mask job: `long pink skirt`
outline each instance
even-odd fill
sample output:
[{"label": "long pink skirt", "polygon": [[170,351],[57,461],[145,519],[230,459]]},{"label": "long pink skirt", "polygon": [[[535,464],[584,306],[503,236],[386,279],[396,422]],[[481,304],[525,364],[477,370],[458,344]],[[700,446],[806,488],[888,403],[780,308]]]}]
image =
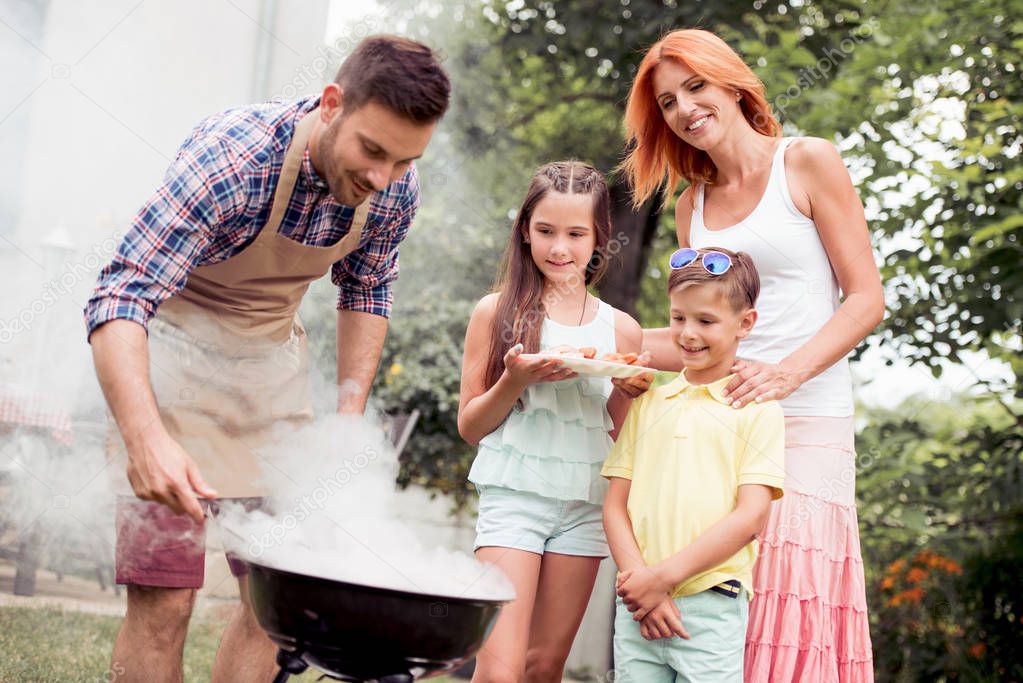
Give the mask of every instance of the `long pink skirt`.
[{"label": "long pink skirt", "polygon": [[786,418],[786,475],[784,497],[773,503],[769,520],[759,540],[759,556],[753,572],[754,597],[750,607],[745,656],[745,681],[750,682],[860,683],[873,681],[873,666],[854,490],[856,466],[853,418],[811,417]]}]

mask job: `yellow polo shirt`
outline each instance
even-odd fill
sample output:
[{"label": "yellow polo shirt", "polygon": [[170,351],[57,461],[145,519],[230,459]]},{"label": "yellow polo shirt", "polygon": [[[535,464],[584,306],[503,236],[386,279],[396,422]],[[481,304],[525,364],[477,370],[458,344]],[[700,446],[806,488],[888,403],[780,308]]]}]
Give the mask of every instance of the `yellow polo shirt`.
[{"label": "yellow polo shirt", "polygon": [[[781,498],[784,479],[784,416],[779,402],[751,403],[738,410],[729,406],[722,393],[731,376],[707,385],[690,385],[682,372],[675,380],[646,392],[633,402],[620,434],[600,473],[607,478],[616,477],[632,480],[627,507],[635,537],[648,567],[682,550],[734,509],[739,485],[760,484],[774,488],[774,499]],[[752,596],[752,570],[756,555],[756,542],[752,542],[720,565],[691,578],[674,588],[673,597],[692,595],[730,579],[738,579]]]}]

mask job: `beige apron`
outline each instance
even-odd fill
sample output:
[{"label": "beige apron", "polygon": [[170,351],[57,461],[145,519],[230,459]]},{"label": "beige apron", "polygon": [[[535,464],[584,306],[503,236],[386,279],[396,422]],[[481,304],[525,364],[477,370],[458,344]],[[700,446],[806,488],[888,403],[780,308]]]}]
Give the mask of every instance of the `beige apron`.
[{"label": "beige apron", "polygon": [[[151,381],[163,422],[170,433],[195,460],[204,479],[224,498],[266,495],[261,473],[278,467],[258,451],[272,440],[274,431],[306,422],[313,417],[308,392],[308,355],[305,332],[296,314],[307,287],[358,246],[371,202],[367,200],[357,207],[350,231],[333,246],[306,246],[277,233],[288,206],[318,110],[312,111],[298,123],[286,156],[272,203],[269,219],[250,246],[225,261],[191,270],[185,288],[162,304],[149,326]],[[125,470],[123,443],[118,434],[115,443],[120,451],[121,481]],[[287,475],[270,471],[268,477]]]}]

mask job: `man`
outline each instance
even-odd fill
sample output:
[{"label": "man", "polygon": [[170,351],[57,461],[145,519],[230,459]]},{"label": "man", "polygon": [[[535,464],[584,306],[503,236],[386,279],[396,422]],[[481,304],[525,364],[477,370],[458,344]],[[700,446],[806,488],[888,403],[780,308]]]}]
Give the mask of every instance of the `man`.
[{"label": "man", "polygon": [[[305,334],[295,314],[308,284],[330,270],[339,290],[337,322],[337,382],[354,388],[339,398],[339,412],[362,412],[378,364],[392,302],[391,284],[398,274],[398,250],[419,206],[419,184],[413,161],[421,156],[449,102],[450,83],[430,49],[418,43],[398,37],[377,36],[364,39],[317,98],[236,108],[208,118],[187,139],[155,194],[137,215],[114,260],[103,270],[85,312],[96,370],[120,436],[111,442],[123,454],[133,497],[120,497],[117,515],[117,581],[128,585],[127,613],[115,643],[113,661],[123,681],[182,681],[182,652],[195,591],[203,584],[205,498],[238,498],[255,505],[263,493],[255,448],[266,443],[275,425],[310,419]],[[244,566],[232,561],[232,571],[238,578],[243,603],[226,628],[214,667],[214,681],[270,680],[275,650],[250,611]]]}]

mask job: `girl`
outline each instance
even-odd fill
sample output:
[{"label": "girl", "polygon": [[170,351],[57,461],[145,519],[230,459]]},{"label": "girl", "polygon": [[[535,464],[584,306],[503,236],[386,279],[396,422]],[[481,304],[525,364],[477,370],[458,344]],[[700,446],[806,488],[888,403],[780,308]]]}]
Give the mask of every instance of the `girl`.
[{"label": "girl", "polygon": [[[621,424],[630,400],[605,377],[578,377],[555,361],[523,356],[559,346],[595,347],[598,353],[639,351],[642,333],[635,320],[589,294],[586,287],[597,282],[607,267],[605,255],[611,232],[608,190],[601,174],[586,164],[571,161],[546,164],[534,176],[513,226],[496,291],[483,299],[472,313],[466,336],[458,422],[463,439],[480,447],[469,476],[480,492],[476,545],[477,559],[498,565],[515,585],[517,599],[504,608],[487,643],[478,655],[474,682],[561,681],[563,667],[590,596],[601,559],[609,554],[602,526],[601,504],[607,485],[598,472],[612,444],[610,433]],[[650,373],[632,382],[645,390],[653,379]]]},{"label": "girl", "polygon": [[[883,318],[884,299],[862,206],[838,152],[830,142],[815,138],[784,138],[764,96],[764,85],[722,39],[706,31],[691,29],[671,32],[646,52],[629,95],[625,121],[631,144],[625,167],[640,203],[662,189],[672,192],[680,179],[689,184],[675,206],[678,246],[698,248],[714,245],[752,254],[762,281],[757,327],[740,344],[734,379],[724,388],[734,407],[774,399],[780,400],[786,416],[785,497],[775,502],[760,540],[746,645],[745,680],[867,683],[874,678],[854,492],[853,407],[851,379],[846,357]],[[679,369],[667,330],[648,330],[644,341],[653,351],[655,368]]]}]

